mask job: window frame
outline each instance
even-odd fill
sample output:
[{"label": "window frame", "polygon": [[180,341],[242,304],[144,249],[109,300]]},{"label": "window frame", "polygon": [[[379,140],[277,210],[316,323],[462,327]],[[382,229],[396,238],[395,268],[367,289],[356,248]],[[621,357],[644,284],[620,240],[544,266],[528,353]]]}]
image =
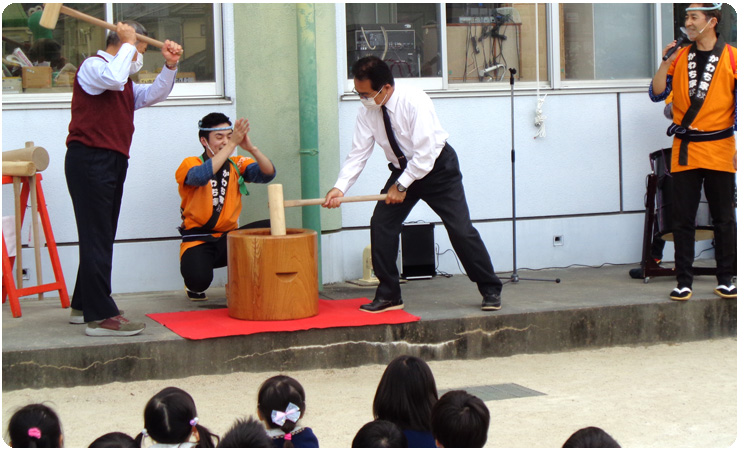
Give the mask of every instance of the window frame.
[{"label": "window frame", "polygon": [[[515,91],[551,90],[554,94],[593,91],[609,91],[613,92],[644,91],[648,88],[652,75],[648,78],[641,78],[613,80],[561,80],[561,45],[559,3],[545,3],[538,6],[546,8],[546,25],[548,80],[538,82],[534,80],[515,80]],[[484,95],[503,95],[511,89],[509,83],[472,83],[450,82],[446,69],[441,77],[415,78],[397,78],[396,82],[403,85],[415,85],[438,97]],[[345,46],[339,45],[338,53],[339,71],[339,96],[342,101],[358,99],[352,93],[353,81],[346,78],[346,57]],[[652,35],[654,48],[662,48],[664,24],[661,3],[649,3],[653,5],[653,15],[654,29]],[[446,2],[440,2],[440,43],[442,51],[443,67],[447,67],[447,51],[445,13]],[[346,23],[345,4],[337,4],[337,30],[340,44],[346,41]],[[661,61],[661,55],[655,55],[655,68]]]},{"label": "window frame", "polygon": [[[214,19],[214,27],[215,81],[211,82],[187,83],[176,83],[168,99],[161,103],[169,104],[178,103],[193,104],[205,100],[215,100],[226,99],[225,78],[225,62],[223,40],[225,36],[224,30],[225,10],[222,3],[212,3],[212,12]],[[2,95],[2,110],[47,109],[62,109],[69,108],[72,98],[72,92],[65,92],[61,93],[15,93]],[[103,3],[107,21],[111,24],[114,14],[114,8],[113,3]]]}]

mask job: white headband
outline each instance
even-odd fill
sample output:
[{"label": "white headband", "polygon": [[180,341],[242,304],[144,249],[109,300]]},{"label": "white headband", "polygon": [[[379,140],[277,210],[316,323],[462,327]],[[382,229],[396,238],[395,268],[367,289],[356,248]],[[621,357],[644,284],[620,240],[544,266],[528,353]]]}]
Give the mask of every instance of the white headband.
[{"label": "white headband", "polygon": [[233,128],[232,126],[215,128],[204,128],[200,126],[199,129],[201,131],[219,131],[232,130]]},{"label": "white headband", "polygon": [[713,7],[692,7],[686,8],[686,12],[691,11],[706,11],[721,10],[722,6],[722,3],[713,3]]}]

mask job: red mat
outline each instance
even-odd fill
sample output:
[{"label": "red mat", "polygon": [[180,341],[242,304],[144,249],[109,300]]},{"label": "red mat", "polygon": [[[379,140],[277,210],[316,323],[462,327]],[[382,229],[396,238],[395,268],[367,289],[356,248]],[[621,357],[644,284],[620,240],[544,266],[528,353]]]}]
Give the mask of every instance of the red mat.
[{"label": "red mat", "polygon": [[365,298],[348,300],[319,300],[319,315],[310,318],[282,321],[251,321],[235,319],[229,317],[227,308],[208,310],[146,314],[152,319],[165,326],[181,337],[194,340],[269,332],[298,331],[315,328],[320,329],[327,328],[390,324],[399,324],[419,321],[420,317],[409,314],[403,310],[399,310],[376,314],[359,311],[360,305],[371,302]]}]

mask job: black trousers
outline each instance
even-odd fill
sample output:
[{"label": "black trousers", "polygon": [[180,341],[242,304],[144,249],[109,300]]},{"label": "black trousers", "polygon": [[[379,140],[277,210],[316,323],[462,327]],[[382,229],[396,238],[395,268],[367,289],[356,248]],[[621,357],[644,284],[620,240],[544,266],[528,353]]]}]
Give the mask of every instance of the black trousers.
[{"label": "black trousers", "polygon": [[734,206],[735,198],[735,173],[703,169],[695,169],[672,173],[674,197],[673,201],[675,258],[676,273],[678,285],[691,288],[693,280],[692,268],[695,255],[695,220],[699,204],[702,183],[708,201],[714,229],[715,255],[717,266],[716,273],[718,284],[730,285],[736,272],[736,227]]},{"label": "black trousers", "polygon": [[125,180],[129,162],[125,155],[108,149],[93,148],[76,141],[68,145],[65,160],[65,175],[74,210],[78,233],[79,249],[79,266],[71,306],[83,311],[85,322],[107,319],[118,315],[119,311],[111,295],[111,281],[113,250]]},{"label": "black trousers", "polygon": [[[181,257],[180,268],[184,283],[187,289],[194,292],[204,292],[210,285],[213,279],[213,269],[227,266],[227,237],[228,233],[224,233],[221,237],[214,241],[210,242],[205,242],[197,246],[187,249]],[[263,220],[250,223],[239,228],[241,229],[258,228],[270,228],[270,220]]]},{"label": "black trousers", "polygon": [[[394,300],[401,297],[398,268],[396,264],[400,234],[405,220],[412,209],[420,199],[425,201],[442,220],[447,231],[452,245],[470,280],[476,282],[481,295],[501,293],[502,283],[494,272],[489,254],[478,232],[472,224],[463,186],[457,155],[450,145],[445,145],[432,170],[427,176],[414,182],[408,189],[405,200],[399,204],[385,204],[384,200],[377,203],[371,221],[372,264],[375,274],[380,282],[375,295],[376,299]],[[390,165],[392,173],[381,193],[385,194],[400,176],[402,171]]]}]

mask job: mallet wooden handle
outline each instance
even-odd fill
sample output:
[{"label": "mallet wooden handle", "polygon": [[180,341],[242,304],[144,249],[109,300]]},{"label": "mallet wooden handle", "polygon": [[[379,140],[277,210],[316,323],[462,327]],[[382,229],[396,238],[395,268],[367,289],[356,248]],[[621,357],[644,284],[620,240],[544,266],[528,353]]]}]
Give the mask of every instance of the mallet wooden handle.
[{"label": "mallet wooden handle", "polygon": [[[97,26],[111,30],[116,32],[116,25],[107,22],[89,15],[70,8],[65,6],[61,6],[59,12]],[[162,48],[165,43],[152,38],[138,34],[135,35],[139,41],[147,43],[158,48]]]},{"label": "mallet wooden handle", "polygon": [[[387,195],[385,194],[379,194],[377,195],[367,195],[344,197],[337,197],[341,203],[353,202],[382,201],[386,199]],[[311,199],[288,200],[284,201],[284,207],[292,207],[303,206],[320,205],[325,202],[325,198],[317,198]]]}]

